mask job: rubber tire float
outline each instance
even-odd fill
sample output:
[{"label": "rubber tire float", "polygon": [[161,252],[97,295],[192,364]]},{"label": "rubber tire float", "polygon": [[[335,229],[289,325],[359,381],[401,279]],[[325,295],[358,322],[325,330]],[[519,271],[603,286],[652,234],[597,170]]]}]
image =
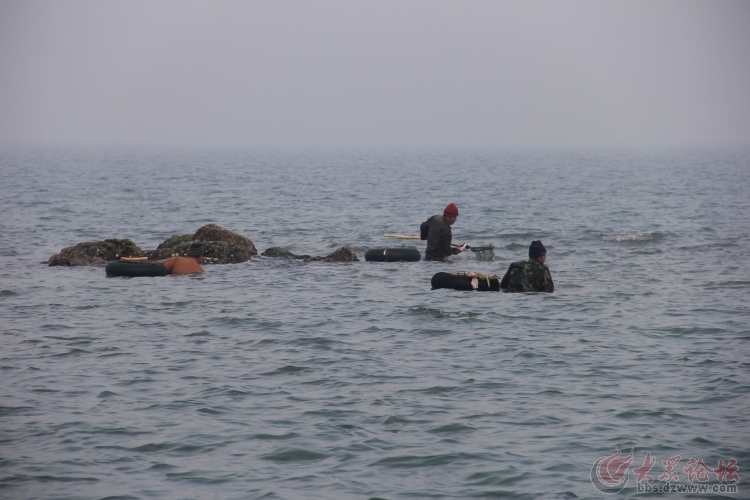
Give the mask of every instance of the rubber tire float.
[{"label": "rubber tire float", "polygon": [[393,248],[376,248],[365,251],[365,261],[380,262],[396,262],[400,261],[411,262],[415,262],[421,260],[421,254],[417,248],[413,247],[397,247]]},{"label": "rubber tire float", "polygon": [[165,264],[130,262],[109,262],[105,269],[107,276],[130,277],[148,277],[167,276],[168,273]]},{"label": "rubber tire float", "polygon": [[477,278],[477,289],[473,288],[471,284],[473,278],[469,276],[462,276],[444,272],[439,272],[434,275],[431,280],[432,289],[438,289],[445,288],[466,291],[500,291],[499,279],[489,279],[489,287],[486,278]]}]

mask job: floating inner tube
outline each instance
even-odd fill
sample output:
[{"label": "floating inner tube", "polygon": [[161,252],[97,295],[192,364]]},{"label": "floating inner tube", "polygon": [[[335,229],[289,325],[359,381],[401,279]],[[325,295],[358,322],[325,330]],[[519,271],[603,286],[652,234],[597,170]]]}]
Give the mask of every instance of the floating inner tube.
[{"label": "floating inner tube", "polygon": [[400,261],[415,262],[421,260],[421,255],[419,251],[416,247],[397,247],[393,248],[378,248],[367,250],[365,254],[365,261],[386,262],[393,262]]},{"label": "floating inner tube", "polygon": [[165,276],[168,274],[167,269],[164,264],[135,262],[111,262],[107,264],[105,271],[108,276],[135,277],[146,277]]},{"label": "floating inner tube", "polygon": [[[440,272],[434,275],[431,281],[432,289],[448,288],[450,289],[472,291],[500,291],[499,280],[495,278],[478,277],[474,278],[470,276],[462,275],[454,275],[450,273]],[[472,286],[472,280],[476,280],[475,283],[476,287]]]}]

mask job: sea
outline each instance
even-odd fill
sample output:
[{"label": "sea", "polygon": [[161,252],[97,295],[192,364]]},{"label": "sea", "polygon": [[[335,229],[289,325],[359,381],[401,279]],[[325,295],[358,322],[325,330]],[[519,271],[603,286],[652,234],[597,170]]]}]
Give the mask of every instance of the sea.
[{"label": "sea", "polygon": [[[0,157],[0,499],[459,499],[750,498],[750,151],[740,149],[250,150],[4,147]],[[64,247],[111,238],[128,238],[147,251],[171,236],[191,233],[211,222],[250,238],[260,251],[279,245],[297,254],[325,255],[348,244],[361,260],[347,263],[306,262],[257,256],[242,264],[208,265],[203,275],[144,278],[108,278],[103,267],[48,267],[45,262]],[[419,224],[450,203],[460,207],[452,238],[458,243],[494,244],[494,261],[478,260],[470,250],[443,262],[366,262],[365,250],[406,245],[425,251],[425,241],[385,239],[384,233],[419,235]],[[474,272],[502,275],[512,262],[526,258],[531,240],[542,240],[556,291],[550,294],[431,290],[431,277],[438,272]]]}]

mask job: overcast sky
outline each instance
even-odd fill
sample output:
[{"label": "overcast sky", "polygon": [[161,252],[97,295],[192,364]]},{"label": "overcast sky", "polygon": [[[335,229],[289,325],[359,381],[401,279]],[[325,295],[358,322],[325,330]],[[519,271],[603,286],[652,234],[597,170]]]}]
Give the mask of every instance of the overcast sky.
[{"label": "overcast sky", "polygon": [[750,145],[750,1],[437,1],[144,1],[5,1],[0,1],[0,143],[270,147],[381,147],[690,146]]}]

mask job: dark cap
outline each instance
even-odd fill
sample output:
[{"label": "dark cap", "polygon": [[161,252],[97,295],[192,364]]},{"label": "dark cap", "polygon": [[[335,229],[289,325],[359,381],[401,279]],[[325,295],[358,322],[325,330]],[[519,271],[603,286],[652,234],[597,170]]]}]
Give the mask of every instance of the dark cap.
[{"label": "dark cap", "polygon": [[188,256],[197,257],[202,256],[205,252],[202,242],[198,241],[193,241],[190,246],[187,253]]},{"label": "dark cap", "polygon": [[533,240],[529,248],[529,258],[537,258],[541,256],[546,255],[546,249],[540,240]]},{"label": "dark cap", "polygon": [[444,215],[456,216],[457,217],[459,213],[457,206],[453,203],[451,203],[445,207],[444,211]]}]

